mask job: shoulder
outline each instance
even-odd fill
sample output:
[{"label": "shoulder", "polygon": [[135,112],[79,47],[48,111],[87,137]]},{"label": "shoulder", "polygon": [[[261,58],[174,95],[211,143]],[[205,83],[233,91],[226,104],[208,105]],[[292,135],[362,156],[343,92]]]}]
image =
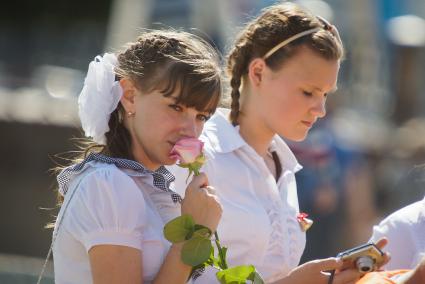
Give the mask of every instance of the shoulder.
[{"label": "shoulder", "polygon": [[[128,202],[128,205],[135,203],[139,203],[144,200],[139,187],[130,176],[112,164],[96,163],[91,167],[83,172],[79,178],[75,178],[70,185],[71,191],[75,191],[76,198],[87,205],[96,204],[103,202],[110,203],[117,203],[119,202],[124,204]],[[69,194],[67,194],[64,200],[66,200]]]},{"label": "shoulder", "polygon": [[423,200],[409,205],[398,210],[393,213],[380,222],[378,226],[374,226],[373,233],[376,239],[380,236],[386,236],[390,238],[395,237],[406,236],[410,234],[416,230],[416,228],[425,222],[425,201]]},{"label": "shoulder", "polygon": [[390,215],[381,222],[382,225],[397,225],[395,224],[403,225],[401,224],[409,225],[413,225],[417,223],[425,210],[425,200],[422,200],[411,204],[396,211]]}]

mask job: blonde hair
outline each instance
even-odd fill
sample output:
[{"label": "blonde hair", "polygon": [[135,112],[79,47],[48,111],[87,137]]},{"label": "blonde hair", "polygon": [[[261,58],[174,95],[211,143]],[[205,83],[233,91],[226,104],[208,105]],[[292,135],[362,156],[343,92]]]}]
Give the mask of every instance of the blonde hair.
[{"label": "blonde hair", "polygon": [[[273,70],[279,69],[284,63],[288,59],[293,56],[299,51],[301,47],[307,47],[320,56],[328,60],[339,60],[343,57],[344,51],[343,46],[335,27],[320,18],[313,15],[296,4],[288,3],[278,4],[265,8],[259,16],[247,24],[245,28],[241,31],[227,57],[227,73],[230,78],[231,96],[231,109],[230,118],[233,124],[237,126],[240,106],[239,103],[240,94],[239,90],[241,83],[242,77],[247,74],[249,63],[256,58],[263,58],[268,66]],[[280,44],[291,37],[294,40],[287,42],[275,50]],[[299,34],[303,35],[298,37]]]}]

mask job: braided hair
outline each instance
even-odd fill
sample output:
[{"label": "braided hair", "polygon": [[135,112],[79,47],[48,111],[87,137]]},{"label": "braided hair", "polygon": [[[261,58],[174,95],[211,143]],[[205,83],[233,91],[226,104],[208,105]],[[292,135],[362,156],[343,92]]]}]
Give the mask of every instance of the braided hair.
[{"label": "braided hair", "polygon": [[266,53],[283,41],[295,35],[310,29],[322,27],[315,32],[299,38],[293,41],[281,48],[265,59],[267,66],[273,70],[278,70],[284,63],[287,60],[296,54],[302,46],[307,47],[320,56],[328,60],[340,60],[344,53],[343,46],[338,34],[331,27],[328,23],[306,11],[296,4],[285,2],[287,3],[278,4],[265,8],[259,16],[251,21],[247,25],[239,34],[233,47],[230,51],[227,57],[227,72],[230,79],[231,95],[231,105],[230,119],[233,125],[238,125],[238,118],[240,114],[240,88],[242,79],[248,72],[248,67],[251,61],[256,58],[263,58]]}]

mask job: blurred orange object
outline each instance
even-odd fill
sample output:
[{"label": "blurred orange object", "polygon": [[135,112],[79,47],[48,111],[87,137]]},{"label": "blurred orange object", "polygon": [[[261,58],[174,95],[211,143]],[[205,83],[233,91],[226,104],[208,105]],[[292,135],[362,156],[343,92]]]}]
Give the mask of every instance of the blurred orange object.
[{"label": "blurred orange object", "polygon": [[410,276],[411,273],[407,273],[413,271],[404,269],[402,270],[384,271],[376,272],[372,272],[368,273],[364,276],[358,281],[357,280],[356,284],[398,284],[405,283],[407,276]]}]

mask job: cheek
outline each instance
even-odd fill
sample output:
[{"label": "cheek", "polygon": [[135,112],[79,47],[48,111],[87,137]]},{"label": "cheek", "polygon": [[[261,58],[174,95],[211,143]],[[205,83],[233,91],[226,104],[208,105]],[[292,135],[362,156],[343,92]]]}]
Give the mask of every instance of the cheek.
[{"label": "cheek", "polygon": [[198,124],[197,122],[196,129],[196,135],[195,135],[198,139],[201,134],[203,130],[205,123],[206,122],[199,122]]}]

